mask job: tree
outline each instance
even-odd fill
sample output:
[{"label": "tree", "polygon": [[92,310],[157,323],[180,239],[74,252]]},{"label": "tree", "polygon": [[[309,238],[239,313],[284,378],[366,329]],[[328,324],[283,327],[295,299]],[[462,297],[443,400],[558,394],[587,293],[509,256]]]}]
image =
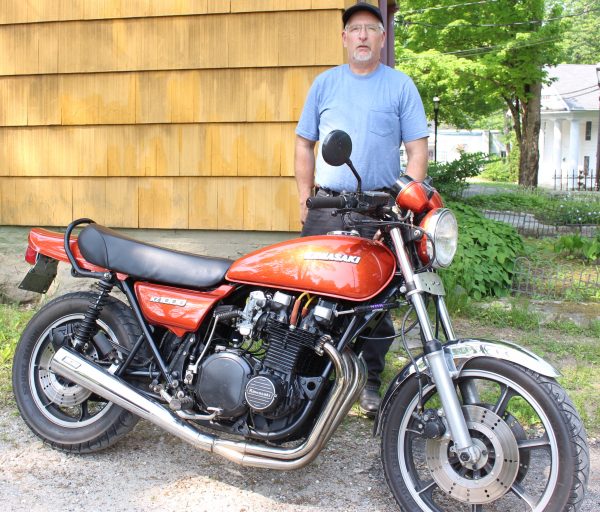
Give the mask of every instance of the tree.
[{"label": "tree", "polygon": [[563,52],[562,62],[572,64],[596,64],[600,59],[600,39],[597,34],[600,34],[600,1],[580,0],[567,0],[565,3],[565,17],[563,21],[564,35],[560,45]]},{"label": "tree", "polygon": [[[503,107],[510,111],[517,144],[520,152],[519,169],[519,184],[536,187],[539,159],[538,145],[540,124],[541,85],[546,75],[543,67],[560,62],[561,5],[550,5],[551,0],[464,0],[460,3],[456,0],[401,0],[399,9],[396,50],[399,67],[413,78],[425,99],[438,95],[442,100],[440,111],[442,119],[458,126],[470,126],[477,119]],[[432,107],[425,101],[429,113]]]}]

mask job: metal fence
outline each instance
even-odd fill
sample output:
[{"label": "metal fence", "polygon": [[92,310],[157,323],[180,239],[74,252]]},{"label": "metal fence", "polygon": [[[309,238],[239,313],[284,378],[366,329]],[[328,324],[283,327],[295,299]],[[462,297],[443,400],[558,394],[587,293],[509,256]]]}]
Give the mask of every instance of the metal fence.
[{"label": "metal fence", "polygon": [[515,260],[515,264],[511,289],[512,295],[522,295],[534,298],[540,298],[556,300],[567,298],[600,299],[600,270],[598,266],[589,266],[584,269],[572,270],[560,264],[544,262],[533,262],[525,257],[520,257]]},{"label": "metal fence", "polygon": [[571,171],[567,172],[559,171],[555,171],[554,176],[554,190],[575,191],[573,190],[584,191],[600,191],[600,182],[597,181],[595,171],[583,171],[575,172]]},{"label": "metal fence", "polygon": [[576,233],[586,237],[594,237],[600,229],[599,225],[581,224],[557,225],[544,223],[535,218],[533,214],[520,212],[483,210],[483,214],[487,218],[506,223],[514,227],[520,234],[537,238],[548,237],[556,237]]}]

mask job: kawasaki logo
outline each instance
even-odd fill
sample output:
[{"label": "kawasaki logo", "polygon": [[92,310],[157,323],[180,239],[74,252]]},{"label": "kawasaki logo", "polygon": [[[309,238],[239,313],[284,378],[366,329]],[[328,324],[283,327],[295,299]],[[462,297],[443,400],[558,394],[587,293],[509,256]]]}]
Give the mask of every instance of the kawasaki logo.
[{"label": "kawasaki logo", "polygon": [[313,252],[312,252],[304,253],[304,260],[322,260],[340,262],[345,262],[355,264],[359,264],[361,257],[357,256],[340,253]]}]

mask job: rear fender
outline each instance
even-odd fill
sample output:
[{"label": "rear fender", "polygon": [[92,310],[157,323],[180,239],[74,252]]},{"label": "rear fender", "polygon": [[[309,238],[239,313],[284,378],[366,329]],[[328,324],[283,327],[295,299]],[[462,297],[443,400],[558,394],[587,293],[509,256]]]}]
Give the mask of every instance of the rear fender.
[{"label": "rear fender", "polygon": [[[42,228],[34,228],[29,232],[28,244],[29,250],[34,251],[37,255],[41,254],[55,260],[70,263],[64,247],[64,234],[47,230]],[[105,272],[108,270],[89,263],[82,255],[78,246],[76,237],[71,237],[69,241],[70,248],[75,259],[79,266],[87,270],[98,272]],[[117,273],[117,279],[122,280],[127,279],[127,275]]]},{"label": "rear fender", "polygon": [[[446,356],[453,361],[457,371],[453,374],[453,378],[457,377],[467,362],[478,357],[489,357],[496,358],[511,362],[532,370],[542,375],[553,378],[559,377],[560,373],[550,364],[532,352],[517,345],[506,341],[497,341],[477,339],[460,339],[444,345]],[[375,420],[373,434],[381,435],[382,420],[386,415],[387,409],[397,394],[401,392],[402,386],[415,372],[415,368],[412,363],[403,368],[390,384],[385,394]],[[420,372],[430,379],[430,373],[422,355],[415,360]]]}]

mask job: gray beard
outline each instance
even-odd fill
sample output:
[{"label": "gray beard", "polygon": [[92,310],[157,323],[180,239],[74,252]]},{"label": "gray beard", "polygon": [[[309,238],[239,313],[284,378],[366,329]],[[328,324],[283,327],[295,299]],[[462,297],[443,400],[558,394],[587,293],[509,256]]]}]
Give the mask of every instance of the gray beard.
[{"label": "gray beard", "polygon": [[372,51],[367,52],[369,53],[365,53],[362,51],[356,50],[353,56],[355,61],[360,62],[366,62],[371,60],[373,53]]}]

